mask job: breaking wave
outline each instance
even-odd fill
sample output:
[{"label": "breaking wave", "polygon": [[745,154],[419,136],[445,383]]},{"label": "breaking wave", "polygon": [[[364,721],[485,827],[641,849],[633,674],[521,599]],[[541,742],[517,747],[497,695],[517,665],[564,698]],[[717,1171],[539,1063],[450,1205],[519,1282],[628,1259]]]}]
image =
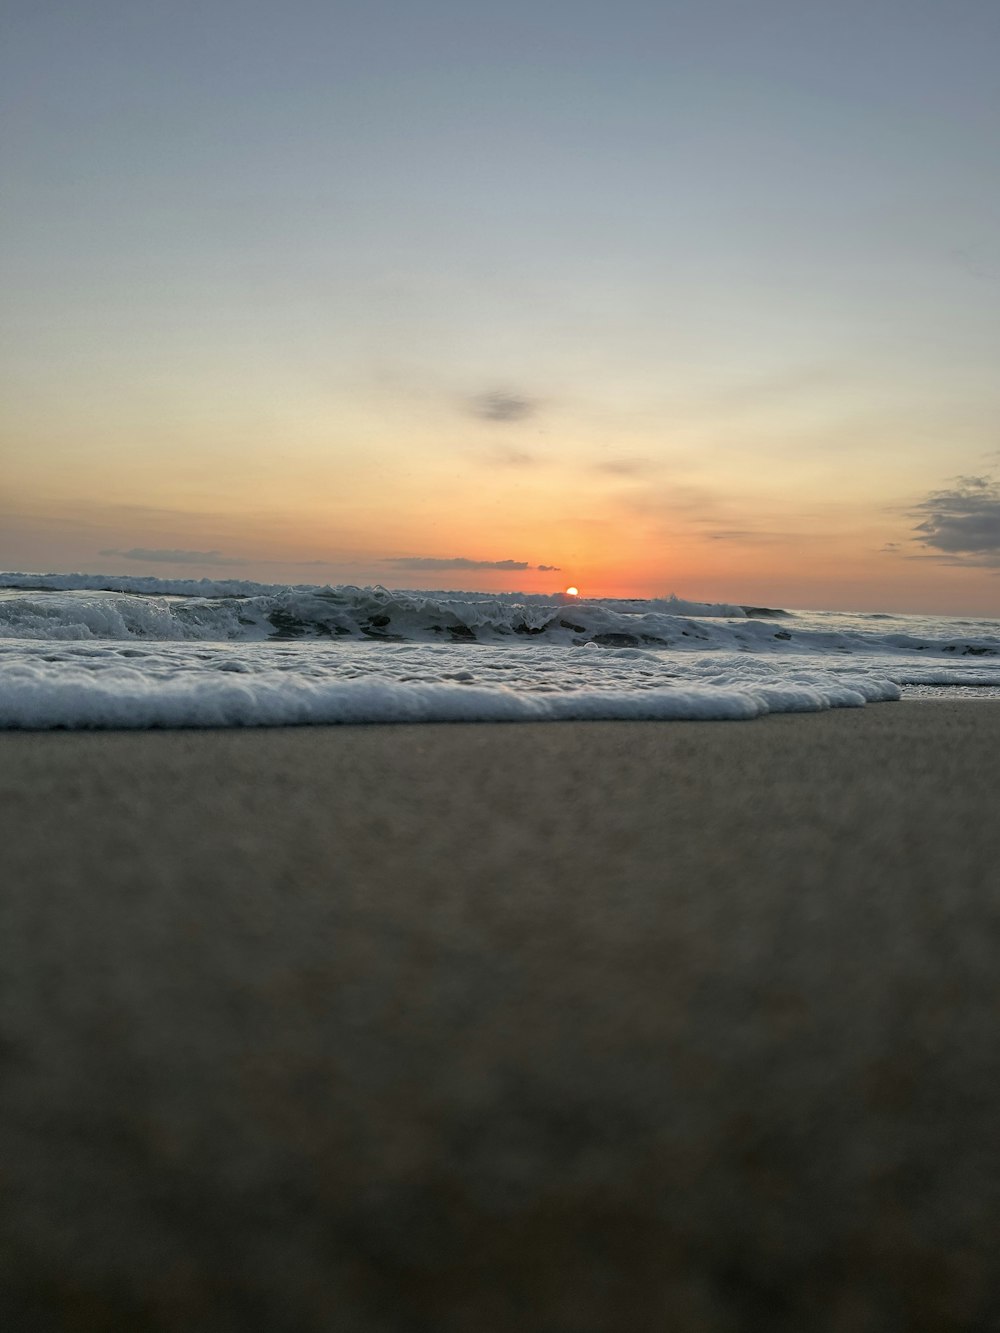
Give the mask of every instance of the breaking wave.
[{"label": "breaking wave", "polygon": [[673,596],[649,600],[579,599],[562,596],[399,591],[376,587],[318,587],[75,575],[0,575],[0,727],[250,726],[348,722],[713,718],[749,718],[769,712],[812,711],[898,698],[902,688],[1000,691],[1000,626],[997,622],[802,611],[687,601]]}]

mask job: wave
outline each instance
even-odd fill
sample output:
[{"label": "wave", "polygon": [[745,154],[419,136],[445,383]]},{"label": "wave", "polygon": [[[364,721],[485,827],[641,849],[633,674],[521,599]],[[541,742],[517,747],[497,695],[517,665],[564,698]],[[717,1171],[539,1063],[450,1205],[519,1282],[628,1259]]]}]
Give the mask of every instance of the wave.
[{"label": "wave", "polygon": [[101,591],[144,594],[153,596],[202,597],[220,598],[256,596],[269,593],[278,593],[292,586],[307,587],[311,585],[266,584],[247,580],[163,579],[152,576],[141,576],[76,573],[41,573],[0,571],[0,588],[39,591]]},{"label": "wave", "polygon": [[[519,604],[574,605],[584,600],[564,593],[505,593],[462,591],[390,590],[379,584],[362,588],[351,585],[270,584],[244,580],[180,579],[163,579],[151,576],[110,575],[105,574],[0,572],[0,589],[35,591],[100,591],[143,594],[153,596],[216,598],[244,598],[290,593],[337,594],[369,594],[379,598],[405,597],[419,599],[495,602]],[[682,609],[687,614],[713,616],[784,616],[782,609],[684,600],[672,595],[659,599],[606,599],[624,607],[645,607],[663,604]]]},{"label": "wave", "polygon": [[[696,639],[704,632],[688,621],[749,620],[747,607],[687,601],[674,596],[650,600],[609,599],[589,601],[562,595],[390,591],[384,587],[269,585],[202,580],[110,579],[103,575],[0,575],[0,636],[43,639],[117,639],[257,641],[263,639],[362,639],[386,642],[431,641],[471,643],[537,639],[553,643],[595,642],[608,647],[665,647],[684,637]],[[748,608],[763,615],[765,608]]]},{"label": "wave", "polygon": [[302,725],[333,722],[510,721],[586,719],[750,718],[768,712],[811,711],[897,698],[902,687],[1000,690],[1000,626],[994,622],[825,612],[789,612],[668,597],[648,600],[574,599],[565,596],[401,591],[375,587],[246,584],[135,579],[132,587],[107,588],[104,575],[7,575],[0,585],[0,728]]},{"label": "wave", "polygon": [[[363,641],[382,643],[594,645],[611,649],[744,652],[824,655],[871,653],[977,658],[1000,657],[1000,627],[987,623],[908,620],[893,617],[792,613],[763,608],[687,601],[673,596],[651,600],[583,599],[548,595],[408,592],[377,587],[238,584],[203,581],[135,579],[136,588],[109,590],[104,575],[0,575],[0,637],[45,641],[140,640],[166,642]],[[204,585],[210,590],[196,596],[190,589]],[[33,589],[13,582],[35,580]]]}]

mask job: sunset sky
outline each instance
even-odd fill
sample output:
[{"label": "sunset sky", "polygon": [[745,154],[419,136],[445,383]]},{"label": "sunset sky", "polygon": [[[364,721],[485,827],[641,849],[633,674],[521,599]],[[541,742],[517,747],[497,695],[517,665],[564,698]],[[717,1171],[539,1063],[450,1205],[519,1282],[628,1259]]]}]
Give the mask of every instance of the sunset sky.
[{"label": "sunset sky", "polygon": [[0,568],[545,592],[575,584],[584,595],[684,597],[805,607],[1000,613],[1000,2],[981,0],[291,0],[281,5],[245,0],[10,0],[2,37],[3,319]]}]

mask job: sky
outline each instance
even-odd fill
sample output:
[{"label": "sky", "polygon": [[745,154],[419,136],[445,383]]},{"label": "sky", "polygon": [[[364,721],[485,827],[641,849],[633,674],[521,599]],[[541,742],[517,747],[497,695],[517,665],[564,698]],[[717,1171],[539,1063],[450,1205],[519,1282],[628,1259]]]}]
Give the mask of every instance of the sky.
[{"label": "sky", "polygon": [[48,0],[7,0],[0,42],[3,309],[0,396],[0,568],[541,592],[576,585],[584,596],[679,597],[801,607],[1000,615],[1000,12],[996,0],[386,0]]}]

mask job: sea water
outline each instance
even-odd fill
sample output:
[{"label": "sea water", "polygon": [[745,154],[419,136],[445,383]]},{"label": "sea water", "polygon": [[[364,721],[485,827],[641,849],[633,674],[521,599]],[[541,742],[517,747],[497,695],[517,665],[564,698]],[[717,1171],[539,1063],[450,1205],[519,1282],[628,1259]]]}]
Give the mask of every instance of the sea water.
[{"label": "sea water", "polygon": [[0,728],[216,727],[335,723],[597,719],[745,719],[771,712],[816,711],[927,693],[1000,695],[1000,621],[815,611],[685,601],[673,596],[649,600],[593,599],[557,595],[406,591],[374,587],[257,584],[244,581],[178,580],[97,575],[0,573]]}]

